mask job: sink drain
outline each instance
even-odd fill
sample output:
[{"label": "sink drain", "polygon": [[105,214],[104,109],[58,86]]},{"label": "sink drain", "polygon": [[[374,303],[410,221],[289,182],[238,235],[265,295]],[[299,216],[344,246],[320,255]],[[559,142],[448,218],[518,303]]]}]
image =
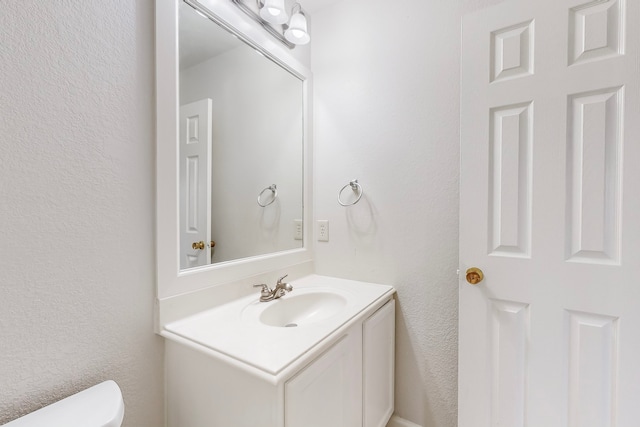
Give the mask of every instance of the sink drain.
[{"label": "sink drain", "polygon": [[290,324],[286,324],[285,327],[295,327],[299,326],[295,323],[288,323]]}]

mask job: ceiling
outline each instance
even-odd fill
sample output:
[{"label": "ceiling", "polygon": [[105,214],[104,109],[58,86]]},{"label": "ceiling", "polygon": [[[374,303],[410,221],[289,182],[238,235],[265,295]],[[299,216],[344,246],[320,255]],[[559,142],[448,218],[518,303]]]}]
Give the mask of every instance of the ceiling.
[{"label": "ceiling", "polygon": [[336,3],[342,0],[299,0],[300,3],[303,9],[310,14],[324,8]]}]

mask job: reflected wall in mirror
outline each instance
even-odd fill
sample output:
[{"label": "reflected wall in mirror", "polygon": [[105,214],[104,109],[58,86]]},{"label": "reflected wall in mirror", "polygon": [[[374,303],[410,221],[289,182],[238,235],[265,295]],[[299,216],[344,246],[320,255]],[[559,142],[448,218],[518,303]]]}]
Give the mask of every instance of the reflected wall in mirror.
[{"label": "reflected wall in mirror", "polygon": [[180,1],[179,14],[179,138],[180,268],[183,269],[302,248],[303,188],[303,81],[212,21],[188,4]]}]

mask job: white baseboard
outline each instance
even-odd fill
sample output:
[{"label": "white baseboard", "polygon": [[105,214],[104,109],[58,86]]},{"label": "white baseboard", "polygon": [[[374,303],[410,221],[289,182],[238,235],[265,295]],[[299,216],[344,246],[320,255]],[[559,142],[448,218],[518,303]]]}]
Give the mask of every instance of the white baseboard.
[{"label": "white baseboard", "polygon": [[395,415],[393,415],[389,421],[386,427],[423,427],[419,425],[399,417]]}]

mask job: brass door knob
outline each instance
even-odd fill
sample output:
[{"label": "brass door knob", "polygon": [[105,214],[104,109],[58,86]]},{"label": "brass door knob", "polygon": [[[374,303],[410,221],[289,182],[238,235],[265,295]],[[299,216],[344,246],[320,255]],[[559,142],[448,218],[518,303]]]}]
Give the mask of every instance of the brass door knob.
[{"label": "brass door knob", "polygon": [[475,285],[479,283],[484,279],[484,275],[482,271],[478,268],[472,267],[473,268],[469,268],[466,272],[466,278],[467,282],[473,285]]},{"label": "brass door knob", "polygon": [[192,243],[192,249],[196,250],[197,249],[202,250],[205,248],[205,244],[204,241],[199,241],[201,242],[196,242]]},{"label": "brass door knob", "polygon": [[211,240],[213,241],[210,241],[209,247],[212,248],[214,248],[216,244],[215,241]]}]

